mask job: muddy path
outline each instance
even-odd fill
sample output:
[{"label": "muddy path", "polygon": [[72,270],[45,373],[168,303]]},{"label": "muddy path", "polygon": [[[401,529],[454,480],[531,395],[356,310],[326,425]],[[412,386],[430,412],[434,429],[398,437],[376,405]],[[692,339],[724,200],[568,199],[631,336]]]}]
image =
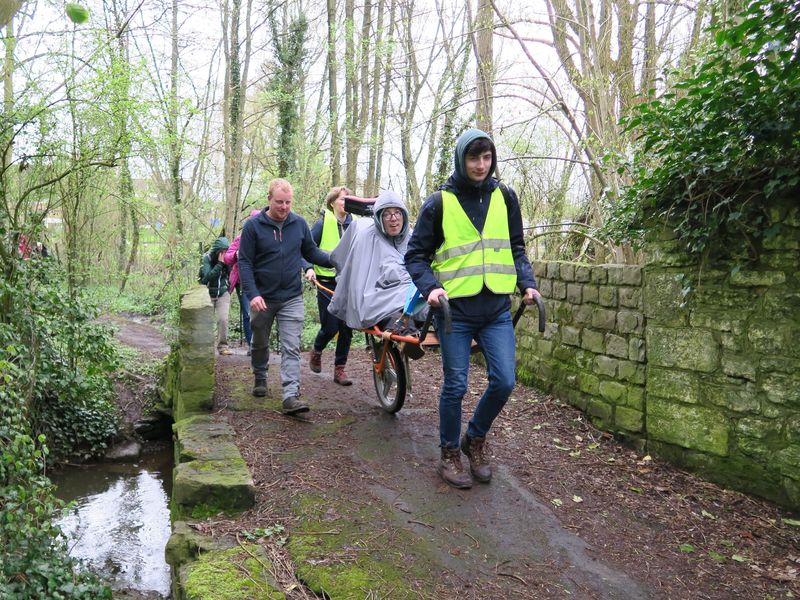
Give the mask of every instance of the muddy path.
[{"label": "muddy path", "polygon": [[[592,427],[578,411],[520,385],[489,436],[490,449],[496,469],[492,483],[458,491],[443,484],[434,471],[439,454],[436,405],[442,369],[436,354],[412,362],[413,394],[398,415],[388,415],[377,405],[366,351],[355,343],[347,370],[355,385],[343,388],[332,382],[332,351],[324,353],[322,374],[309,372],[304,354],[301,392],[313,409],[301,419],[280,415],[279,357],[272,356],[267,399],[252,398],[249,359],[243,352],[220,358],[217,367],[216,409],[236,428],[240,450],[251,468],[258,490],[256,507],[236,519],[213,518],[206,531],[219,535],[258,531],[280,524],[290,541],[262,535],[260,543],[280,546],[285,560],[285,580],[309,584],[287,597],[309,597],[309,589],[327,591],[331,597],[510,598],[761,598],[798,596],[798,530],[777,507],[709,484],[633,451]],[[366,597],[363,588],[336,587],[327,572],[357,567],[385,585]],[[485,386],[485,371],[473,368],[465,407],[471,408]]]}]

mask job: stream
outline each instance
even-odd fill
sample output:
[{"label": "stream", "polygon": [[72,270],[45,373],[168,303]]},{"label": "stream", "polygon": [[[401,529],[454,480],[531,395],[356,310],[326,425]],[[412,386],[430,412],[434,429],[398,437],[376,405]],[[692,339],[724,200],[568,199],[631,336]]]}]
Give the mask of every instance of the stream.
[{"label": "stream", "polygon": [[106,581],[115,592],[122,592],[130,597],[154,599],[168,598],[170,594],[170,566],[165,562],[164,549],[171,533],[169,509],[173,458],[171,444],[146,445],[142,455],[137,463],[101,463],[78,467],[69,467],[49,476],[57,487],[56,495],[66,502],[75,502],[74,506],[58,523],[70,541],[71,555],[84,561],[90,569]]}]

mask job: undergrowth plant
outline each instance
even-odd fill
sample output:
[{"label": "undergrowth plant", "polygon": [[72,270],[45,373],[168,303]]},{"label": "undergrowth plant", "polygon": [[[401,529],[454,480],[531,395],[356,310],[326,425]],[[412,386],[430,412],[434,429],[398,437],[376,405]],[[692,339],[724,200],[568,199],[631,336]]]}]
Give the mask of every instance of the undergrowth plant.
[{"label": "undergrowth plant", "polygon": [[625,125],[638,135],[633,161],[626,166],[633,183],[614,209],[607,228],[615,239],[641,241],[646,223],[669,223],[688,252],[700,259],[718,248],[747,259],[756,257],[762,242],[779,234],[781,224],[768,219],[766,204],[800,188],[800,3],[796,0],[754,0],[731,21],[712,30],[713,42],[704,59],[660,99],[640,105]]},{"label": "undergrowth plant", "polygon": [[[63,295],[63,273],[48,260],[20,261],[15,277],[0,281],[0,305],[11,309],[0,321],[0,487],[0,598],[71,600],[111,599],[111,591],[68,555],[67,541],[54,524],[64,506],[53,494],[53,487],[46,476],[47,460],[53,457],[50,448],[55,447],[62,456],[100,452],[116,429],[107,371],[114,361],[106,335],[88,322],[92,313],[79,302]],[[53,446],[45,445],[52,438]]]}]

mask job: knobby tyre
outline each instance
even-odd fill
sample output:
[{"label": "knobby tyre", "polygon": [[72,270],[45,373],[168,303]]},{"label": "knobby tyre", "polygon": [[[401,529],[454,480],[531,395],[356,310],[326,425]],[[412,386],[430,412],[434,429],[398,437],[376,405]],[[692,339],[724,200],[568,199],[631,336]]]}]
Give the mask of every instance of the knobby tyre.
[{"label": "knobby tyre", "polygon": [[[379,374],[373,367],[373,379],[379,403],[384,410],[391,414],[397,413],[404,405],[407,387],[406,363],[399,349],[395,343],[391,343],[388,347],[383,370]],[[383,341],[373,336],[368,336],[373,358],[373,363],[377,363],[380,359],[383,348]]]}]

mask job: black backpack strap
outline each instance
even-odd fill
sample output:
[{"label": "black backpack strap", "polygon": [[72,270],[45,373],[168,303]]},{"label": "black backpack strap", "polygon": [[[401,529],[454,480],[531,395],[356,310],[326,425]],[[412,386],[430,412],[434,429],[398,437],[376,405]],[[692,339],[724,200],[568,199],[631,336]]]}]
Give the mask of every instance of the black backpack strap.
[{"label": "black backpack strap", "polygon": [[444,238],[442,223],[443,217],[443,200],[441,191],[436,191],[433,196],[433,232],[435,240],[443,240]]}]

